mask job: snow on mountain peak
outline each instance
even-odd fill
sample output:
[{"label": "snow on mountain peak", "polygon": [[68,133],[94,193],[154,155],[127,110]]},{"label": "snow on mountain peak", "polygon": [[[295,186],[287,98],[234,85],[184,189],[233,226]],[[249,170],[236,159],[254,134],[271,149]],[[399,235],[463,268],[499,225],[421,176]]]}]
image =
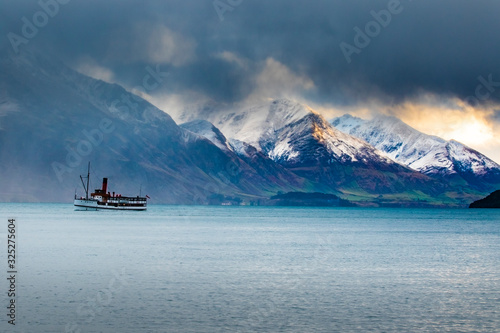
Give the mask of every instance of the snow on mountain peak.
[{"label": "snow on mountain peak", "polygon": [[362,139],[382,151],[390,158],[413,169],[428,175],[457,175],[472,174],[478,176],[486,175],[492,171],[496,174],[500,172],[500,166],[482,154],[454,140],[448,141],[438,137],[425,134],[411,127],[395,117],[379,116],[371,120],[365,120],[349,116],[343,116],[332,120],[332,124],[338,129]]},{"label": "snow on mountain peak", "polygon": [[198,119],[182,124],[179,126],[199,135],[204,137],[210,141],[214,144],[219,148],[225,151],[232,150],[231,146],[228,142],[225,136],[211,123],[205,120]]},{"label": "snow on mountain peak", "polygon": [[332,125],[338,129],[345,133],[348,133],[351,129],[356,127],[362,124],[364,121],[363,119],[347,114],[344,115],[338,118],[333,119],[331,122]]},{"label": "snow on mountain peak", "polygon": [[208,120],[215,124],[227,137],[234,138],[252,145],[258,147],[259,138],[273,135],[274,132],[295,121],[307,115],[310,111],[302,105],[285,99],[274,100],[274,101],[245,109],[243,111],[227,112],[222,115],[214,115]]},{"label": "snow on mountain peak", "polygon": [[374,159],[394,163],[365,142],[348,134],[342,132],[336,129],[318,113],[303,104],[284,99],[278,99],[270,102],[235,112],[228,112],[212,120],[216,125],[228,138],[237,140],[252,145],[274,160],[292,164],[305,158],[312,160],[320,158],[334,160],[343,163],[349,161],[353,162]]},{"label": "snow on mountain peak", "polygon": [[449,153],[450,158],[455,162],[455,167],[467,170],[471,170],[475,174],[480,175],[484,175],[488,173],[491,169],[500,169],[499,165],[490,159],[475,150],[464,145],[454,140],[448,141],[446,146]]}]

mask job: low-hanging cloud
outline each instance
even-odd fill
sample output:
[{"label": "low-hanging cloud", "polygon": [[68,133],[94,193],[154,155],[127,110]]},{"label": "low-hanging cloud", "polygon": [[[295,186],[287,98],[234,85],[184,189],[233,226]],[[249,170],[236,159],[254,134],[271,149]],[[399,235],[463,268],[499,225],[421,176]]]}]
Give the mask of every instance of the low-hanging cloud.
[{"label": "low-hanging cloud", "polygon": [[314,82],[309,78],[295,74],[283,64],[272,58],[267,58],[263,64],[261,72],[255,77],[255,89],[247,99],[247,103],[258,102],[264,100],[276,98],[293,98],[296,96],[300,95],[300,92],[310,90],[314,88]]}]

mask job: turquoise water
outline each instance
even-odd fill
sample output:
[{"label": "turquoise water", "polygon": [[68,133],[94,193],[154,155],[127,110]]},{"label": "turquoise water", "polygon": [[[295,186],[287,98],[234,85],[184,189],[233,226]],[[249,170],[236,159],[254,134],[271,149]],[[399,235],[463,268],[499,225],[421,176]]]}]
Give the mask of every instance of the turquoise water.
[{"label": "turquoise water", "polygon": [[500,332],[500,210],[440,210],[380,209],[150,206],[146,212],[75,212],[70,204],[0,204],[0,269],[7,277],[7,218],[14,217],[17,221],[17,315],[15,328],[8,324],[6,314],[8,281],[3,277],[0,284],[0,332]]}]

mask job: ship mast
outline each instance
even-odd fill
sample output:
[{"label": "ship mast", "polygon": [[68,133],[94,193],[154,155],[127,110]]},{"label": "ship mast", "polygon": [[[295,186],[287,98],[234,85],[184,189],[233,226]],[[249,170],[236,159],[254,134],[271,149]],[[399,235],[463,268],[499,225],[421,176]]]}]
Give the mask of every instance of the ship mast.
[{"label": "ship mast", "polygon": [[85,187],[85,183],[83,182],[83,178],[80,174],[80,178],[86,194],[86,200],[88,200],[89,183],[90,169],[90,162],[89,160],[88,167],[87,179],[87,183]]},{"label": "ship mast", "polygon": [[88,167],[87,181],[86,194],[86,199],[88,199],[89,184],[90,174],[90,162],[89,160]]}]

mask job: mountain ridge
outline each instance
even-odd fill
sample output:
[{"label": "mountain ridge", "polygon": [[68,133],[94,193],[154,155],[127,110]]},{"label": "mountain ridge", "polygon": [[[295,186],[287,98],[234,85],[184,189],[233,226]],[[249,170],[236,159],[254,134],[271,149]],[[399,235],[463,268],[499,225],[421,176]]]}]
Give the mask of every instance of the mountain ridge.
[{"label": "mountain ridge", "polygon": [[444,177],[458,183],[484,191],[495,189],[500,182],[500,165],[479,152],[454,140],[447,141],[439,137],[425,134],[416,130],[395,117],[379,116],[369,120],[364,120],[348,115],[333,119],[331,122],[336,128],[364,140],[384,152],[390,158],[417,171],[435,178]]}]

